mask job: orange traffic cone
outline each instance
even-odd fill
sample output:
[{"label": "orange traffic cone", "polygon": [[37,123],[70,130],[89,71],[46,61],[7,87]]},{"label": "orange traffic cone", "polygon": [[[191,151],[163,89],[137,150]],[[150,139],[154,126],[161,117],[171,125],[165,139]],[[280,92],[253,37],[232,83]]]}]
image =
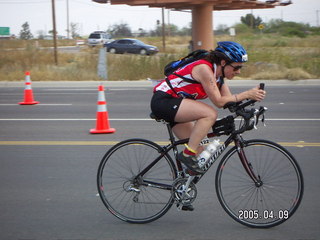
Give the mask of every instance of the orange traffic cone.
[{"label": "orange traffic cone", "polygon": [[24,100],[23,102],[19,102],[20,105],[31,105],[38,104],[39,102],[34,100],[33,93],[31,85],[30,72],[26,72],[25,75],[25,83],[24,96]]},{"label": "orange traffic cone", "polygon": [[107,106],[105,98],[104,89],[104,88],[101,84],[98,89],[98,99],[97,103],[96,124],[96,128],[90,130],[90,133],[94,134],[97,133],[114,133],[116,130],[114,128],[110,128],[108,117]]}]

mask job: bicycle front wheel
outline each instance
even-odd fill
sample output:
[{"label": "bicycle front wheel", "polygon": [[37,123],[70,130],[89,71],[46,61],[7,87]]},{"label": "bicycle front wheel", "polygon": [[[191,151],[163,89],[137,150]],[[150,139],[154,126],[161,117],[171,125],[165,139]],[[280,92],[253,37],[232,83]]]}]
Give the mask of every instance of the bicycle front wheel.
[{"label": "bicycle front wheel", "polygon": [[227,213],[234,219],[240,223],[250,227],[261,228],[267,228],[279,225],[291,217],[299,206],[303,195],[303,177],[299,165],[291,154],[283,147],[275,143],[264,140],[251,140],[245,142],[245,146],[241,149],[246,157],[248,163],[253,172],[261,182],[261,184],[255,184],[246,171],[241,162],[236,147],[231,148],[220,162],[216,174],[216,190],[219,201]]},{"label": "bicycle front wheel", "polygon": [[[164,215],[169,210],[172,205],[174,200],[171,191],[173,182],[176,177],[176,168],[169,155],[164,153],[161,158],[162,147],[153,142],[142,139],[130,139],[119,143],[112,147],[105,155],[101,161],[98,169],[97,180],[99,194],[103,203],[112,214],[124,221],[134,223],[145,223],[153,221]],[[147,167],[150,168],[146,173],[140,176],[141,171]]]}]

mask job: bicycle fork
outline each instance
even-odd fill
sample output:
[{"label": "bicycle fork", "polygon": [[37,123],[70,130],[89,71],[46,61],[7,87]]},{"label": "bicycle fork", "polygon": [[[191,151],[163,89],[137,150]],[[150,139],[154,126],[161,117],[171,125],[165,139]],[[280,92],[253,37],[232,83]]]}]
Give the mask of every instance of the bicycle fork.
[{"label": "bicycle fork", "polygon": [[244,145],[244,141],[238,137],[235,141],[236,148],[238,155],[245,170],[249,176],[253,181],[254,182],[256,187],[260,187],[264,184],[263,183],[259,175],[257,177],[253,170],[252,164],[249,162],[247,158],[243,147]]}]

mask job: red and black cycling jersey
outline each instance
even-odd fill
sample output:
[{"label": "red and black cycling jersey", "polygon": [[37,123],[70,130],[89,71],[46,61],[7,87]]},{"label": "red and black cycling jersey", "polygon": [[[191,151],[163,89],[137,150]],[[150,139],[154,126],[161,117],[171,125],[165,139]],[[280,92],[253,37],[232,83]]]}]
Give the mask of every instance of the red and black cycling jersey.
[{"label": "red and black cycling jersey", "polygon": [[[159,91],[165,92],[176,98],[184,97],[185,98],[200,99],[204,99],[208,97],[202,85],[193,78],[192,73],[192,69],[196,66],[201,64],[205,64],[209,66],[213,71],[215,77],[216,64],[214,65],[208,61],[202,59],[191,63],[177,70],[175,73],[168,76],[167,80],[164,80],[154,87],[154,92]],[[223,78],[217,78],[217,83],[219,90],[223,83]],[[187,81],[183,79],[189,79],[192,81]],[[166,82],[169,81],[170,85]]]}]

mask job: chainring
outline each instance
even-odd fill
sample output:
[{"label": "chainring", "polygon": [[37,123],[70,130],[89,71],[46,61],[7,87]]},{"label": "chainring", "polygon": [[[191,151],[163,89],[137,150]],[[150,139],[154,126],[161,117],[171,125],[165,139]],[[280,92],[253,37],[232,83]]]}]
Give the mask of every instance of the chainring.
[{"label": "chainring", "polygon": [[192,181],[189,185],[187,189],[186,188],[187,178],[179,178],[181,179],[177,179],[173,184],[172,193],[176,202],[184,204],[190,204],[196,199],[197,193],[197,189],[194,183]]}]

